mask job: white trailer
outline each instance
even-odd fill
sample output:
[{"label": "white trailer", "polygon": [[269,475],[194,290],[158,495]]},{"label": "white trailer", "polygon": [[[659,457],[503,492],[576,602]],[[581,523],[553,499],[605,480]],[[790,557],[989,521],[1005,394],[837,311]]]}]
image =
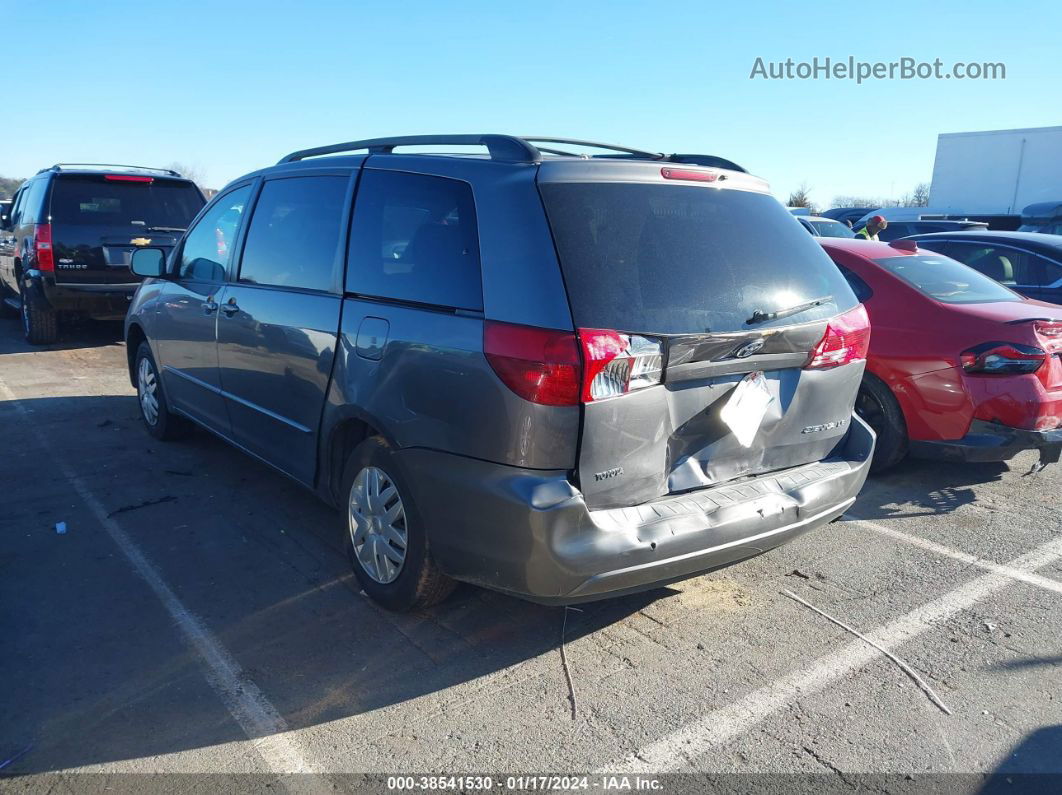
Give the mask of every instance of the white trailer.
[{"label": "white trailer", "polygon": [[934,209],[943,208],[946,212],[985,215],[1020,214],[1025,206],[1035,203],[1062,199],[1062,126],[1006,130],[939,134],[928,204]]}]

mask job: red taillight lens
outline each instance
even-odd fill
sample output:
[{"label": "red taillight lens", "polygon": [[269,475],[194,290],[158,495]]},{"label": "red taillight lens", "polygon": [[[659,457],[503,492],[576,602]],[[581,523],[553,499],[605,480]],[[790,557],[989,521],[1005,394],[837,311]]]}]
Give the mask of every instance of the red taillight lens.
[{"label": "red taillight lens", "polygon": [[1047,351],[1051,353],[1057,353],[1062,352],[1062,322],[1041,320],[1034,323],[1035,330]]},{"label": "red taillight lens", "polygon": [[52,232],[50,224],[39,224],[35,226],[34,243],[34,247],[36,258],[36,267],[41,271],[54,272],[54,257],[52,247]]},{"label": "red taillight lens", "polygon": [[631,391],[661,383],[663,367],[663,350],[660,342],[642,336],[625,334],[609,330],[579,329],[579,337],[585,361],[585,369],[581,396],[584,403],[627,393]]},{"label": "red taillight lens", "polygon": [[966,372],[985,374],[1023,374],[1032,373],[1039,369],[1046,360],[1046,353],[1039,348],[1022,344],[999,342],[989,342],[964,351],[960,356],[961,365]]},{"label": "red taillight lens", "polygon": [[834,367],[865,359],[867,355],[870,338],[870,321],[864,306],[861,304],[851,310],[830,320],[823,337],[812,352],[805,369],[822,369]]},{"label": "red taillight lens", "polygon": [[105,174],[105,180],[112,181],[137,182],[152,183],[155,179],[152,177],[144,176]]},{"label": "red taillight lens", "polygon": [[625,334],[609,330],[581,329],[576,333],[489,321],[484,325],[484,353],[494,372],[516,394],[534,403],[557,406],[575,405],[620,395],[662,382],[663,352],[661,343],[642,336]]},{"label": "red taillight lens", "polygon": [[492,368],[501,380],[515,393],[526,400],[543,405],[562,406],[579,405],[582,378],[582,365],[576,336],[569,332],[488,321],[484,327],[484,353]]}]

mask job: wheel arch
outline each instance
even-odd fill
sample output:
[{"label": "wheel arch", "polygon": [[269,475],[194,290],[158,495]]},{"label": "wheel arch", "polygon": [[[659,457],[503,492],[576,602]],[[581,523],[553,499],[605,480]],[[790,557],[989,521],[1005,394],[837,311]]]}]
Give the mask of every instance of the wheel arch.
[{"label": "wheel arch", "polygon": [[375,436],[381,436],[390,446],[394,446],[393,440],[382,428],[381,424],[374,418],[350,406],[345,412],[324,429],[319,454],[319,464],[318,491],[331,502],[338,505],[342,502],[337,491],[342,481],[345,466],[352,452],[363,440]]},{"label": "wheel arch", "polygon": [[135,371],[137,352],[141,343],[147,342],[147,337],[142,327],[139,323],[134,321],[130,323],[126,333],[126,345],[127,367],[131,384],[135,388],[137,385],[136,375]]}]

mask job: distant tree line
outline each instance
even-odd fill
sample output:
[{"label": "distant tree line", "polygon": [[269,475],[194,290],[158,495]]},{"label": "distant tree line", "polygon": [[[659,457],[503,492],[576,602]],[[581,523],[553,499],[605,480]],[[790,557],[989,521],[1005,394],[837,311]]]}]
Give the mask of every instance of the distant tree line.
[{"label": "distant tree line", "polygon": [[0,177],[0,200],[10,200],[24,180],[20,178],[14,178]]},{"label": "distant tree line", "polygon": [[[853,195],[839,195],[834,197],[829,207],[871,207],[875,208],[890,207],[924,207],[929,205],[929,183],[922,182],[916,185],[914,189],[898,198],[888,198]],[[786,203],[789,207],[804,207],[816,212],[820,209],[812,199],[808,185],[805,181],[795,190],[790,193]]]}]

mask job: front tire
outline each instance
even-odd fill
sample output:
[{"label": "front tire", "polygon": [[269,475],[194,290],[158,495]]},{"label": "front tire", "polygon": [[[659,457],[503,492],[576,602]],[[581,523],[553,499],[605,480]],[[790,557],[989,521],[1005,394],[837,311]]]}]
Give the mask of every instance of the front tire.
[{"label": "front tire", "polygon": [[21,297],[21,305],[20,312],[22,321],[24,336],[27,342],[34,345],[45,345],[55,343],[58,337],[58,322],[54,309],[32,295],[24,292]]},{"label": "front tire", "polygon": [[188,420],[170,411],[159,374],[147,341],[140,343],[136,353],[135,368],[137,387],[137,394],[141,417],[149,434],[160,441],[168,441],[186,437],[191,430],[191,425]]},{"label": "front tire", "polygon": [[872,427],[878,437],[871,466],[871,472],[881,472],[895,466],[908,454],[908,432],[902,410],[894,395],[885,383],[872,374],[865,374],[856,401],[856,413]]},{"label": "front tire", "polygon": [[431,557],[426,529],[404,474],[391,448],[382,437],[364,439],[353,451],[344,470],[343,486],[344,504],[344,532],[349,560],[359,584],[366,594],[387,609],[401,611],[429,607],[442,601],[453,591],[456,583],[441,572]]}]

